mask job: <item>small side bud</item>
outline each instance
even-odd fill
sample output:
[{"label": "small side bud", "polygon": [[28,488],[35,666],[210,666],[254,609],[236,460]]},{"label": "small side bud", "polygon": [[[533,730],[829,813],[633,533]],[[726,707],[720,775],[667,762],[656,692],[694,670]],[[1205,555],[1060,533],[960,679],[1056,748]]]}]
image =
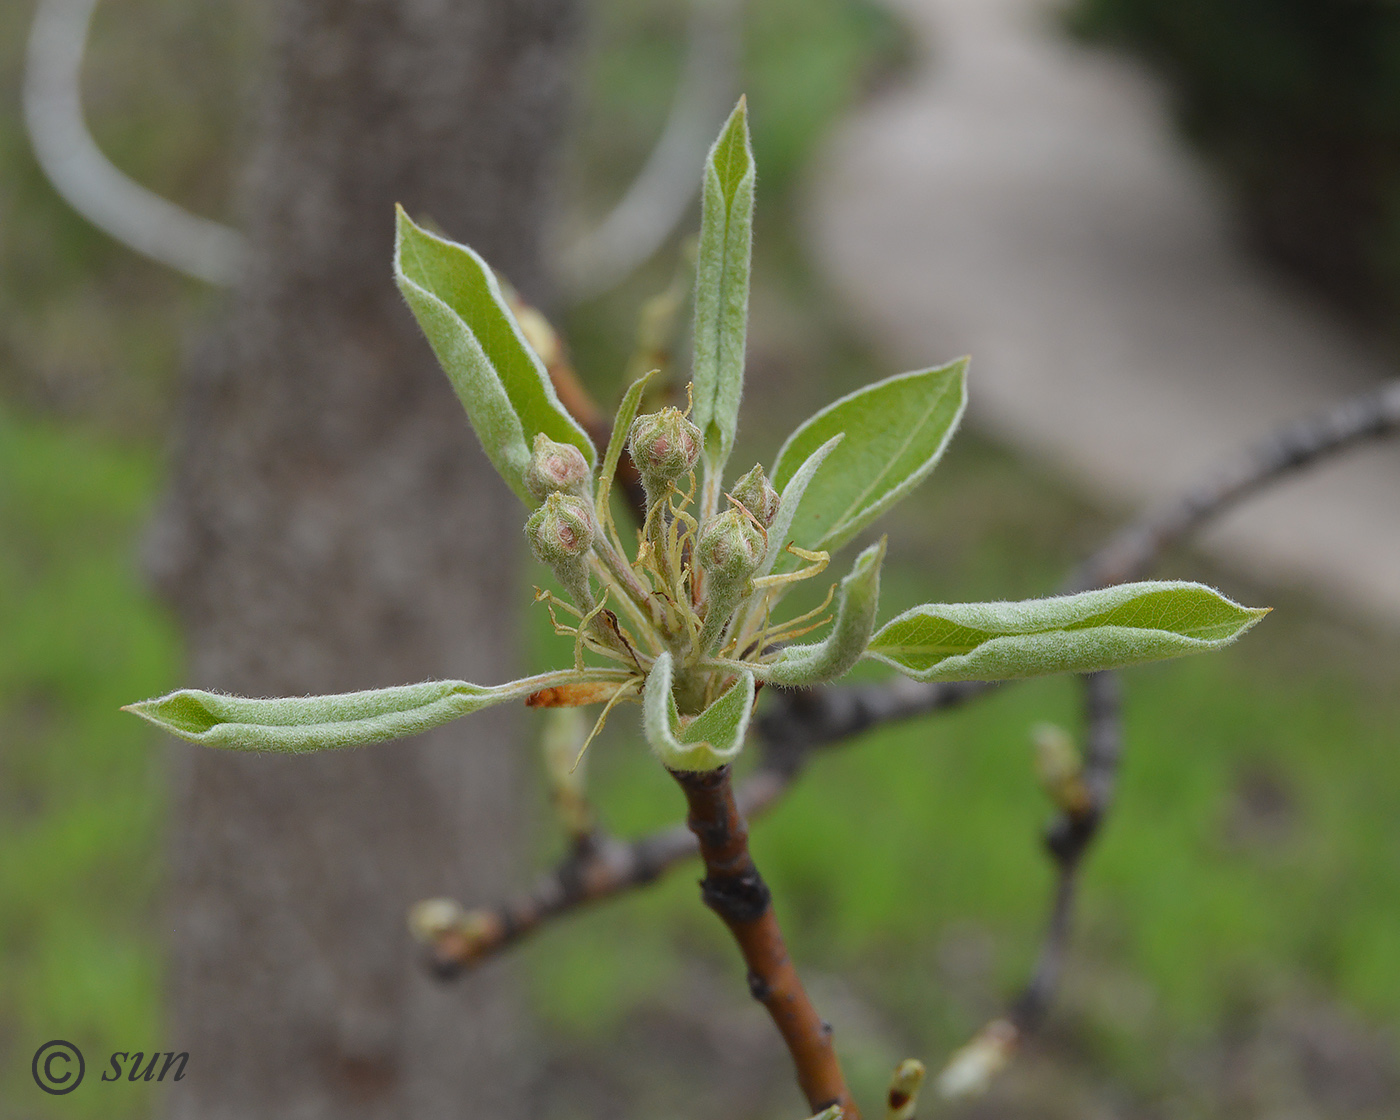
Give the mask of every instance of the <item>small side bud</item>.
[{"label": "small side bud", "polygon": [[497,914],[484,910],[463,911],[457,903],[449,899],[438,898],[419,902],[411,908],[408,917],[409,928],[414,938],[428,948],[431,966],[440,976],[451,976],[472,966],[499,947],[508,932]]},{"label": "small side bud", "polygon": [[1070,734],[1056,725],[1042,723],[1032,728],[1032,740],[1035,753],[1035,768],[1042,787],[1057,807],[1071,817],[1078,817],[1090,811],[1093,799],[1083,777],[1083,762]]},{"label": "small side bud", "polygon": [[693,469],[700,455],[702,440],[701,431],[677,409],[670,407],[635,418],[629,432],[629,450],[646,487],[651,503],[659,500],[670,485]]},{"label": "small side bud", "polygon": [[913,1120],[917,1106],[919,1092],[926,1075],[926,1066],[916,1059],[906,1059],[897,1066],[892,1076],[887,1096],[886,1120]]},{"label": "small side bud", "polygon": [[440,938],[461,928],[465,915],[459,904],[453,900],[445,898],[435,898],[416,903],[409,911],[409,928],[415,939],[425,944],[431,944]]},{"label": "small side bud", "polygon": [[760,465],[755,465],[750,471],[737,481],[732,492],[733,498],[745,507],[766,528],[771,526],[777,513],[780,502],[780,496],[770,483]]},{"label": "small side bud", "polygon": [[710,580],[736,583],[747,580],[759,566],[765,553],[766,541],[763,532],[738,508],[730,508],[709,521],[701,531],[697,550],[700,563]]},{"label": "small side bud", "polygon": [[548,495],[543,504],[531,515],[525,527],[535,558],[552,567],[562,564],[572,564],[582,560],[592,546],[594,535],[590,508],[582,499],[555,491]]},{"label": "small side bud", "polygon": [[561,492],[582,498],[587,492],[590,480],[589,468],[581,451],[572,444],[556,442],[543,433],[538,433],[535,437],[531,459],[524,475],[525,488],[538,500],[543,501],[552,493]]},{"label": "small side bud", "polygon": [[966,1045],[955,1053],[938,1077],[938,1093],[944,1100],[955,1100],[978,1096],[986,1092],[994,1078],[1008,1063],[1019,1039],[1019,1030],[1008,1019],[996,1019],[989,1023]]}]

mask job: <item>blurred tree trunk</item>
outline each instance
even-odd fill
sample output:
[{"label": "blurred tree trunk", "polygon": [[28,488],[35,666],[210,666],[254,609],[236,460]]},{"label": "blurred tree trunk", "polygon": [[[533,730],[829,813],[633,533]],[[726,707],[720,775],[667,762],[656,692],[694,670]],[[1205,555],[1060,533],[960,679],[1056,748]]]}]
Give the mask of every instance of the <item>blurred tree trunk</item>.
[{"label": "blurred tree trunk", "polygon": [[[542,298],[540,233],[567,91],[578,0],[283,0],[269,77],[267,113],[245,200],[253,257],[219,337],[207,339],[191,364],[172,493],[152,539],[151,562],[189,634],[191,684],[254,695],[340,691],[444,676],[496,683],[512,670],[522,512],[479,451],[461,410],[391,282],[393,202],[477,247],[529,297]],[[511,867],[520,730],[513,716],[494,710],[407,743],[302,759],[178,749],[172,904],[174,942],[170,1046],[191,1053],[188,1078],[167,1096],[174,1116],[205,1119],[505,1117],[523,1115],[508,982],[496,966],[445,989],[424,977],[404,925],[407,906],[424,896],[491,897],[504,887]]]}]

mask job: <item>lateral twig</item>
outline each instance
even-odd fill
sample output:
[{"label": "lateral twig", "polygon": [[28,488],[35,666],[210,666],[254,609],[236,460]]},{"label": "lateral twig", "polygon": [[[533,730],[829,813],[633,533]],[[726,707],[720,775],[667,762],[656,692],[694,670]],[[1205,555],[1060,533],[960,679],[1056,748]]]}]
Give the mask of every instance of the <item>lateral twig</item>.
[{"label": "lateral twig", "polygon": [[1202,524],[1263,489],[1303,469],[1364,442],[1393,435],[1400,429],[1400,380],[1392,380],[1370,392],[1346,400],[1328,410],[1284,428],[1209,475],[1177,499],[1151,511],[1116,534],[1078,569],[1069,582],[1069,590],[1080,590],[1116,584],[1143,576],[1166,549],[1183,540]]},{"label": "lateral twig", "polygon": [[[1361,444],[1400,433],[1400,380],[1395,380],[1277,432],[1215,472],[1175,500],[1153,510],[1118,532],[1075,571],[1065,589],[1074,592],[1144,577],[1164,552],[1212,519],[1260,491],[1330,457]],[[1110,809],[1122,747],[1120,687],[1115,672],[1082,676],[1085,720],[1084,781],[1090,795],[1089,805],[1079,813],[1061,812],[1046,831],[1045,844],[1057,871],[1050,912],[1034,972],[1002,1018],[988,1027],[1005,1051],[1041,1027],[1058,986],[1069,939],[1080,868]]]},{"label": "lateral twig", "polygon": [[[628,842],[597,830],[571,847],[567,855],[519,895],[488,908],[471,911],[436,931],[428,947],[428,962],[435,973],[447,979],[509,947],[547,922],[582,906],[645,886],[675,865],[698,855],[696,839],[682,824]],[[806,765],[813,749],[846,741],[877,724],[953,707],[993,687],[979,682],[926,685],[905,680],[897,688],[865,685],[773,692],[779,699],[756,721],[762,757],[758,768],[739,784],[734,797],[745,819],[757,818],[784,794]]]},{"label": "lateral twig", "polygon": [[1079,872],[1083,858],[1097,836],[1112,801],[1122,747],[1121,720],[1121,687],[1116,673],[1102,672],[1081,676],[1086,727],[1083,781],[1089,795],[1088,804],[1075,810],[1062,810],[1045,831],[1045,847],[1056,868],[1056,881],[1049,920],[1033,974],[1012,1005],[1008,1017],[1020,1034],[1029,1034],[1040,1028],[1060,978],[1068,943]]}]

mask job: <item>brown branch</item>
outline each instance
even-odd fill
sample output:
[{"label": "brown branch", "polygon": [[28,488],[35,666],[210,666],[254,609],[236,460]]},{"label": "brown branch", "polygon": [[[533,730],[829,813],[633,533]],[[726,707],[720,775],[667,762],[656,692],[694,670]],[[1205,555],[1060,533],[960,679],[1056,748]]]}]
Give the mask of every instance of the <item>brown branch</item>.
[{"label": "brown branch", "polygon": [[[434,932],[427,948],[429,966],[441,978],[450,978],[513,945],[551,919],[570,912],[586,904],[646,886],[671,867],[698,854],[696,838],[684,825],[677,825],[626,843],[599,830],[575,842],[561,863],[540,876],[528,890],[496,906],[463,914]],[[762,813],[786,788],[791,778],[774,769],[760,769],[740,786],[736,801],[745,817]]]},{"label": "brown branch", "polygon": [[[426,951],[430,966],[439,977],[450,978],[504,950],[553,919],[585,905],[643,887],[677,864],[699,854],[695,838],[683,825],[677,825],[627,843],[599,831],[575,843],[561,863],[540,876],[526,891],[493,907],[466,912],[433,931]],[[776,699],[756,722],[762,751],[760,766],[740,784],[735,797],[746,820],[761,815],[788,790],[818,747],[844,742],[874,725],[954,707],[992,688],[980,682],[921,684],[905,680],[897,686],[835,686],[820,690],[770,691]]]},{"label": "brown branch", "polygon": [[689,809],[687,826],[697,839],[706,874],[701,883],[703,902],[722,919],[737,943],[747,967],[750,993],[765,1006],[787,1046],[796,1068],[797,1079],[811,1109],[816,1113],[839,1104],[846,1120],[860,1120],[860,1115],[846,1085],[832,1041],[832,1028],[820,1018],[805,991],[785,945],[772,904],[771,894],[750,856],[746,824],[733,795],[728,766],[717,770],[698,772],[671,771],[686,798]]}]

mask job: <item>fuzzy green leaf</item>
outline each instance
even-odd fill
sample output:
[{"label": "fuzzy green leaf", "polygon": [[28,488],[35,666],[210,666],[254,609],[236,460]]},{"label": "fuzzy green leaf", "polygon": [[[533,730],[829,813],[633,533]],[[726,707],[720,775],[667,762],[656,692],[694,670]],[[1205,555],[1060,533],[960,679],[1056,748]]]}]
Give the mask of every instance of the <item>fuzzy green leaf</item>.
[{"label": "fuzzy green leaf", "polygon": [[420,228],[398,207],[395,258],[395,279],[462,403],[486,453],[506,482],[530,506],[537,505],[521,481],[535,436],[541,432],[559,442],[577,445],[592,468],[598,457],[589,437],[560,403],[543,364],[529,344],[503,296],[492,269],[472,250]]},{"label": "fuzzy green leaf", "polygon": [[743,385],[754,199],[755,169],[748,132],[745,100],[741,98],[708,155],[703,173],[702,218],[698,249],[695,305],[692,420],[703,432],[707,473],[718,478],[732,448]]},{"label": "fuzzy green leaf", "polygon": [[879,596],[881,566],[886,550],[886,539],[882,539],[859,555],[850,573],[841,581],[836,596],[836,617],[830,633],[822,642],[786,647],[776,661],[757,671],[758,675],[773,685],[807,686],[835,679],[845,674],[857,663],[870,641],[874,628]]},{"label": "fuzzy green leaf", "polygon": [[672,692],[673,674],[671,654],[667,652],[657,658],[648,676],[643,695],[643,726],[649,743],[665,765],[672,770],[695,771],[715,769],[732,761],[743,747],[755,697],[754,673],[744,671],[727,691],[691,721],[681,721]]},{"label": "fuzzy green leaf", "polygon": [[848,437],[830,453],[819,474],[808,487],[794,517],[789,535],[800,548],[834,551],[915,487],[936,465],[960,421],[966,402],[966,358],[941,367],[898,375],[860,389],[830,404],[801,425],[782,446],[772,473],[775,487],[784,488],[810,456],[839,432]]},{"label": "fuzzy green leaf", "polygon": [[932,604],[911,608],[882,627],[871,641],[867,655],[891,665],[917,680],[1000,680],[1063,672],[1091,672],[1217,649],[1233,641],[1267,613],[1267,609],[1245,608],[1201,584],[1163,581],[1126,584],[1078,594],[1037,600],[975,604]]},{"label": "fuzzy green leaf", "polygon": [[605,679],[625,680],[625,674],[607,670],[557,672],[490,687],[450,680],[331,695],[272,699],[251,699],[187,688],[124,708],[168,732],[191,742],[230,749],[298,753],[365,745],[417,734],[482,709],[554,685]]}]

